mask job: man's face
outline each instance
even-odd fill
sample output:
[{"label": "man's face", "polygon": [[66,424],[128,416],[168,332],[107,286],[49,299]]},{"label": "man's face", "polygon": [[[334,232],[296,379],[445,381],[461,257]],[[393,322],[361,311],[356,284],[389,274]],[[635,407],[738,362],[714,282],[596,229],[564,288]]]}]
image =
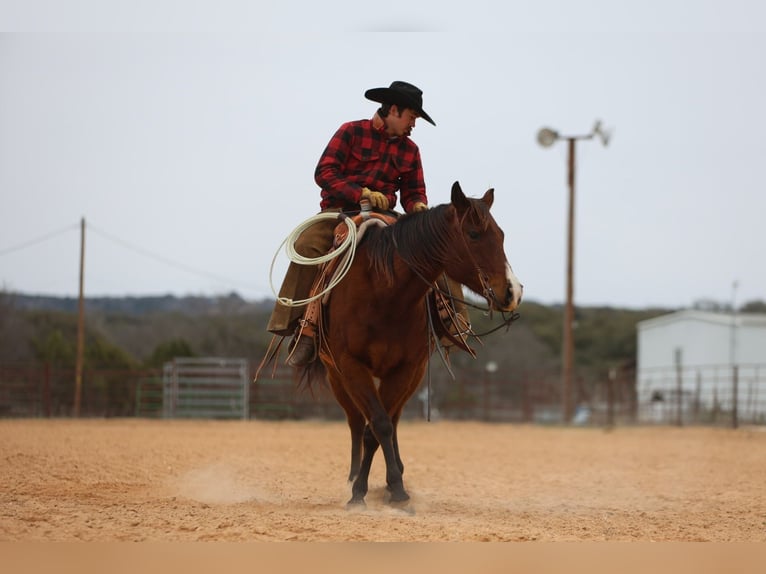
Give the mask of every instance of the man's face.
[{"label": "man's face", "polygon": [[393,137],[397,137],[405,135],[409,136],[415,126],[418,115],[414,110],[407,108],[403,108],[393,105],[386,119],[387,129],[388,134]]}]

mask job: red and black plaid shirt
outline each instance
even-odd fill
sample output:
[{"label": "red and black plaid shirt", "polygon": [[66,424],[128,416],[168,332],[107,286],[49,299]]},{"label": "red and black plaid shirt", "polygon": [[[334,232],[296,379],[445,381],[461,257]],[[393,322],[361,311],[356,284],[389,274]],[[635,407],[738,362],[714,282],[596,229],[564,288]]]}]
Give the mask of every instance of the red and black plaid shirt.
[{"label": "red and black plaid shirt", "polygon": [[315,181],[321,188],[321,209],[341,207],[345,210],[358,210],[363,187],[386,194],[389,202],[389,209],[394,209],[397,199],[396,191],[400,191],[402,208],[408,213],[416,202],[428,203],[419,149],[408,136],[390,138],[384,130],[375,130],[372,120],[366,119],[343,124],[332,137],[321,157],[315,171]]}]

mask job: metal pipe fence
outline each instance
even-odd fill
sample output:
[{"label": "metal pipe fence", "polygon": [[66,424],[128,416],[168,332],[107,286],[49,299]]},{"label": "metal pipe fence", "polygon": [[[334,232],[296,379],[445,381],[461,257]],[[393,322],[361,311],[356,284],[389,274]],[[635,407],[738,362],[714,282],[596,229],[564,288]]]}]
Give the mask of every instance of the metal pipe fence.
[{"label": "metal pipe fence", "polygon": [[755,425],[766,425],[766,364],[717,364],[713,365],[678,365],[671,367],[645,368],[638,371],[636,379],[637,393],[641,408],[639,414],[639,422],[673,424],[679,426],[686,424],[730,425],[735,428],[742,424]]},{"label": "metal pipe fence", "polygon": [[[735,372],[722,366],[682,369],[680,376],[675,367],[640,371],[612,371],[600,378],[577,382],[572,424],[608,427],[631,424],[697,424],[727,426],[743,424],[766,424],[766,365],[740,365]],[[433,375],[429,384],[426,380],[405,407],[402,418],[406,420],[431,419],[469,420],[535,424],[560,424],[562,420],[560,372],[554,371],[526,372],[511,378],[499,371],[491,373],[454,367],[455,380],[443,372]],[[168,404],[167,375],[161,369],[101,370],[87,368],[83,371],[81,417],[132,417],[159,418],[173,416]],[[0,365],[0,417],[67,417],[73,414],[75,383],[74,369],[64,369],[46,365]],[[299,388],[291,369],[280,368],[253,382],[249,375],[243,394],[248,405],[237,405],[237,416],[260,420],[311,419],[342,420],[346,417],[325,384],[308,389]],[[228,418],[232,413],[222,411],[200,403],[197,413],[184,412],[184,417]],[[204,394],[196,393],[193,401],[204,403]],[[250,364],[248,373],[254,373],[258,365]]]}]

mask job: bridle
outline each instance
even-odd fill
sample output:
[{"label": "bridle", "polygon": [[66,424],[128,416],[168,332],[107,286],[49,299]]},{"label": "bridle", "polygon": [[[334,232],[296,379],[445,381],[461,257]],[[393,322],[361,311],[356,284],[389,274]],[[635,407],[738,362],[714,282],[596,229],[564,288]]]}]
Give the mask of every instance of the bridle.
[{"label": "bridle", "polygon": [[[499,306],[499,300],[494,290],[490,285],[488,276],[476,261],[465,239],[465,234],[460,233],[465,249],[477,274],[479,281],[482,286],[482,295],[487,301],[491,302],[486,308],[456,296],[451,293],[440,288],[435,281],[431,282],[423,276],[421,272],[407,260],[402,258],[412,272],[435,291],[439,293],[452,302],[458,302],[481,311],[491,318],[496,310],[491,303]],[[499,325],[483,333],[470,333],[475,339],[495,332],[505,327],[507,332],[514,321],[520,319],[520,314],[515,311],[511,312],[499,311],[503,319]],[[459,222],[461,231],[463,223],[469,212],[465,212]],[[396,242],[394,237],[395,247]]]},{"label": "bridle", "polygon": [[[452,302],[458,302],[481,311],[486,315],[492,318],[495,312],[499,312],[503,319],[501,323],[495,327],[482,333],[472,333],[472,336],[477,338],[488,335],[495,332],[506,326],[506,331],[510,328],[511,324],[520,318],[520,314],[515,311],[511,312],[499,311],[490,306],[484,307],[454,295],[450,292],[443,290],[435,283],[429,283],[433,290],[441,294]],[[492,300],[497,301],[491,288],[483,283],[485,290],[483,296],[487,297],[486,293],[491,293]],[[414,272],[424,281],[428,284],[428,280],[413,269]]]}]

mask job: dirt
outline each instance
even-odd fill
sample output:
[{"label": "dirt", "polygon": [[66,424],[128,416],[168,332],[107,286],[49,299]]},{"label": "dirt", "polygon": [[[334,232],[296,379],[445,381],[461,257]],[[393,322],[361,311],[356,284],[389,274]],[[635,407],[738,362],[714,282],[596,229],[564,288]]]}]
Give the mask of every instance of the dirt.
[{"label": "dirt", "polygon": [[399,439],[405,466],[405,485],[413,499],[404,509],[387,505],[382,456],[373,465],[365,510],[345,510],[351,487],[346,483],[350,448],[347,427],[341,422],[174,421],[120,420],[2,420],[0,429],[0,541],[716,541],[766,541],[766,433],[761,429],[634,427],[611,430],[452,422],[402,422]]}]

